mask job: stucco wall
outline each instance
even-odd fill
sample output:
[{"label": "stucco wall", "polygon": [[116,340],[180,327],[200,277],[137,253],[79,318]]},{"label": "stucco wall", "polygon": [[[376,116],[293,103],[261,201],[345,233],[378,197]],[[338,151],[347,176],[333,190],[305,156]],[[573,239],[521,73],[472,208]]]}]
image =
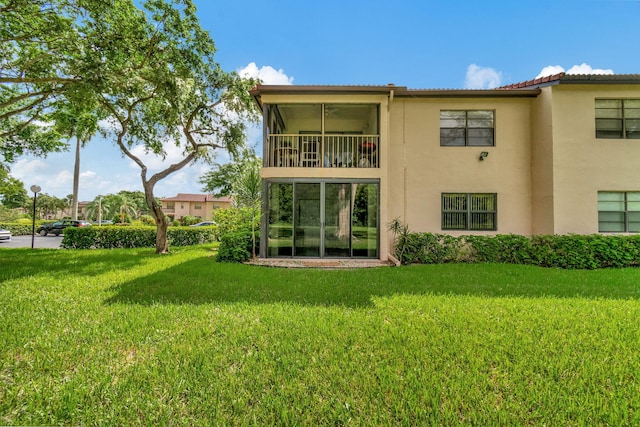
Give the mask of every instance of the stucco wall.
[{"label": "stucco wall", "polygon": [[531,148],[532,202],[532,234],[554,234],[554,203],[553,185],[554,181],[553,164],[553,113],[551,88],[544,88],[536,99],[532,100],[531,119]]},{"label": "stucco wall", "polygon": [[[497,193],[497,233],[531,234],[531,204],[530,99],[451,99],[437,98],[397,99],[392,106],[389,169],[390,193],[389,218],[399,217],[415,231],[444,233],[441,227],[441,194],[447,192],[482,193]],[[440,110],[495,110],[495,147],[440,147]],[[484,161],[479,160],[481,151],[486,151],[490,154]],[[462,232],[447,232],[454,235],[481,233],[466,231]]]},{"label": "stucco wall", "polygon": [[626,85],[560,85],[552,87],[553,135],[554,215],[555,219],[554,232],[558,234],[574,233],[585,234],[598,232],[597,191],[640,191],[640,140],[628,139],[596,139],[595,134],[595,98],[640,98],[640,88]]}]

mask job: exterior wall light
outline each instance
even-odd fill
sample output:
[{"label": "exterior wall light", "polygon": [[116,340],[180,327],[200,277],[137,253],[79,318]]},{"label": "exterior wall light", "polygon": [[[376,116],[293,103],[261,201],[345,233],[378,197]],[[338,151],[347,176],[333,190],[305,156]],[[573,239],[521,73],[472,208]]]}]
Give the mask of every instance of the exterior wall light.
[{"label": "exterior wall light", "polygon": [[486,151],[484,151],[480,153],[479,160],[482,161],[487,157],[489,153]]}]

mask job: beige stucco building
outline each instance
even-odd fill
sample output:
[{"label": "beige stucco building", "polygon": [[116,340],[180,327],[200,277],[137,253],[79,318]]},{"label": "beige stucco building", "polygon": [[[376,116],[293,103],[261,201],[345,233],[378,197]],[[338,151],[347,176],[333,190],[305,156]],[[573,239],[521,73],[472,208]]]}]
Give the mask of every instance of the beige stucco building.
[{"label": "beige stucco building", "polygon": [[204,220],[211,220],[213,215],[213,211],[217,209],[223,209],[231,207],[231,199],[228,197],[216,197],[211,194],[190,194],[180,193],[173,197],[164,198],[160,199],[162,204],[162,211],[171,221],[176,220],[180,220],[186,216],[192,216]]},{"label": "beige stucco building", "polygon": [[386,259],[392,250],[392,236],[388,231],[388,223],[397,217],[415,231],[453,234],[550,234],[614,232],[640,232],[640,135],[640,75],[557,75],[490,90],[416,90],[398,86],[257,86],[252,92],[264,113],[263,176],[264,188],[261,255],[268,257],[370,258]]}]

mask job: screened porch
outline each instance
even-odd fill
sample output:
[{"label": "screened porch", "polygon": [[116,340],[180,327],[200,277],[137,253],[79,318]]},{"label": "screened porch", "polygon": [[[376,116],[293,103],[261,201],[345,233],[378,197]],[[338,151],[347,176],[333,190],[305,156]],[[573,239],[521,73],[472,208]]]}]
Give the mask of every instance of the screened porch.
[{"label": "screened porch", "polygon": [[377,104],[266,104],[265,109],[265,134],[264,163],[265,167],[342,168],[379,168],[378,152],[380,147],[379,124],[379,108]]}]

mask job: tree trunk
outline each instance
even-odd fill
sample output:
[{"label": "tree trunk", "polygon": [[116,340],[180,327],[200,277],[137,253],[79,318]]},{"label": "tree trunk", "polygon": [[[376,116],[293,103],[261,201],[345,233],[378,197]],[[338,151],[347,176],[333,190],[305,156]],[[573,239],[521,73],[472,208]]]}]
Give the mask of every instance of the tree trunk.
[{"label": "tree trunk", "polygon": [[167,235],[168,224],[166,218],[159,205],[156,203],[154,208],[152,208],[152,213],[157,211],[160,213],[156,213],[157,217],[155,218],[156,222],[156,254],[164,254],[169,253],[169,245]]},{"label": "tree trunk", "polygon": [[165,254],[169,253],[169,245],[167,235],[168,223],[166,217],[162,211],[161,207],[157,202],[153,194],[153,185],[147,182],[143,182],[143,186],[145,194],[145,198],[151,214],[156,223],[156,254]]},{"label": "tree trunk", "polygon": [[72,219],[77,221],[78,217],[78,201],[79,185],[80,163],[80,151],[81,143],[80,138],[76,136],[75,162],[74,167],[73,195],[72,200]]}]

